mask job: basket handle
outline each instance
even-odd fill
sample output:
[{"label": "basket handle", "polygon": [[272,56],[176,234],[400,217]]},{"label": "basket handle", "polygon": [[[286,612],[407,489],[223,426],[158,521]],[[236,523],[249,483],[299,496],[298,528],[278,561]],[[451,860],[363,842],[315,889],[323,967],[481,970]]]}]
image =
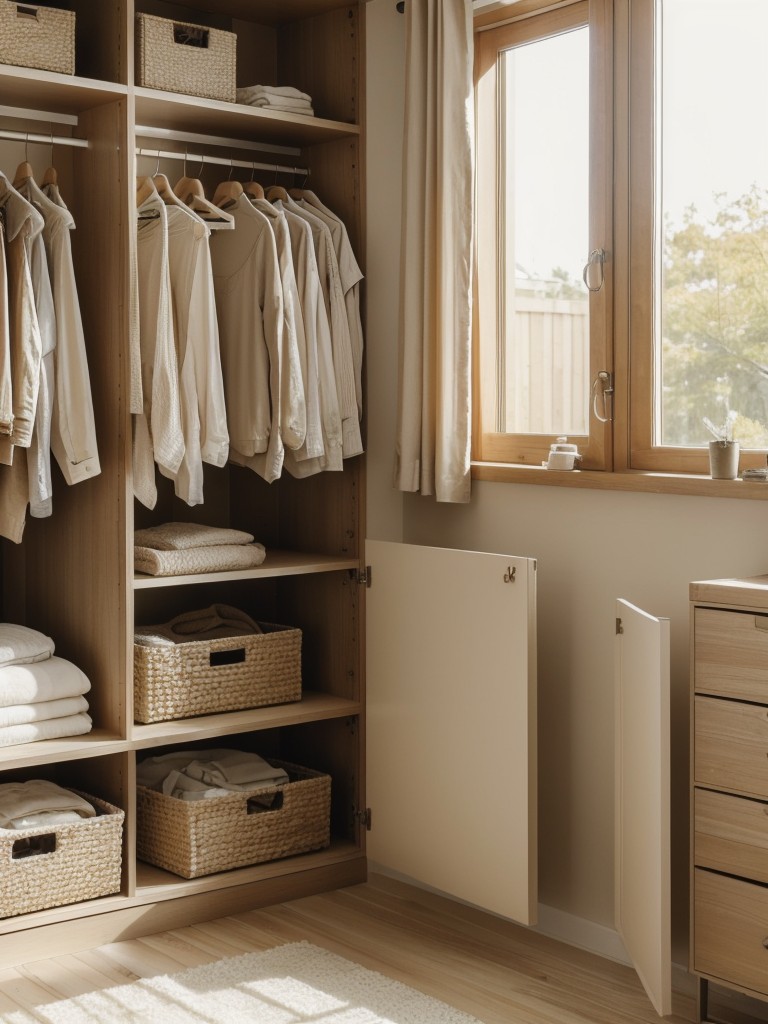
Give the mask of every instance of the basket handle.
[{"label": "basket handle", "polygon": [[235,664],[240,663],[244,663],[246,659],[245,647],[241,647],[227,650],[213,651],[209,652],[209,663],[211,667],[215,667]]},{"label": "basket handle", "polygon": [[209,38],[210,34],[208,29],[202,27],[180,23],[174,23],[173,28],[173,37],[176,44],[197,48],[209,49]]},{"label": "basket handle", "polygon": [[37,7],[16,4],[16,13],[17,17],[30,18],[39,21],[40,13]]},{"label": "basket handle", "polygon": [[47,834],[18,839],[14,842],[12,848],[12,860],[17,860],[35,856],[49,854],[55,852],[56,848],[56,833],[49,833]]},{"label": "basket handle", "polygon": [[283,805],[283,791],[281,790],[270,794],[258,795],[248,798],[246,806],[247,810],[247,814],[261,813],[280,810]]}]

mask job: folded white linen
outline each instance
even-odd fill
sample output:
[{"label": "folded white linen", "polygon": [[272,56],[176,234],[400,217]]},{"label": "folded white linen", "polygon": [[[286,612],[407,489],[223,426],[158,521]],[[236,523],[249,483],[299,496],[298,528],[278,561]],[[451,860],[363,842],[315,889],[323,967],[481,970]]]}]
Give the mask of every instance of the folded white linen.
[{"label": "folded white linen", "polygon": [[51,812],[74,812],[80,817],[92,817],[96,815],[96,811],[92,804],[83,797],[48,780],[34,779],[23,782],[11,782],[0,785],[0,827],[8,827],[8,822],[34,815]]},{"label": "folded white linen", "polygon": [[252,86],[237,88],[236,95],[237,102],[249,102],[254,98],[265,96],[271,96],[277,98],[285,98],[300,99],[311,103],[311,96],[294,87],[288,86],[272,86],[256,84]]},{"label": "folded white linen", "polygon": [[179,751],[146,759],[137,766],[137,781],[140,785],[160,791],[166,795],[185,800],[201,800],[242,791],[251,791],[269,788],[289,782],[289,778],[284,769],[272,765],[256,754],[229,749]]},{"label": "folded white linen", "polygon": [[27,704],[14,705],[7,707],[0,707],[0,728],[16,725],[22,725],[34,722],[64,717],[82,712],[88,711],[88,702],[82,695]]},{"label": "folded white linen", "polygon": [[146,547],[158,550],[184,550],[201,547],[248,544],[254,542],[254,536],[244,531],[221,527],[212,527],[200,524],[177,522],[170,522],[151,527],[134,531],[134,545],[141,547]]},{"label": "folded white linen", "polygon": [[17,830],[43,827],[47,828],[59,824],[66,824],[84,820],[81,815],[73,811],[49,811],[30,815],[12,820],[4,827]]},{"label": "folded white linen", "polygon": [[230,544],[191,548],[187,550],[159,551],[151,548],[138,546],[134,548],[134,565],[135,571],[155,576],[170,576],[242,570],[257,567],[264,561],[266,554],[264,546],[257,543],[250,544]]},{"label": "folded white linen", "polygon": [[0,665],[7,665],[31,663],[47,659],[54,653],[55,645],[51,638],[39,631],[29,627],[8,623],[0,623]]},{"label": "folded white linen", "polygon": [[314,109],[310,106],[299,106],[292,103],[275,103],[267,101],[255,101],[249,105],[260,109],[271,110],[282,113],[301,114],[307,116],[314,116]]},{"label": "folded white linen", "polygon": [[60,699],[85,694],[90,690],[91,684],[87,676],[71,662],[57,656],[53,656],[44,661],[23,665],[0,666],[0,708]]},{"label": "folded white linen", "polygon": [[74,715],[26,724],[0,728],[0,747],[86,734],[92,730],[92,720],[86,712]]}]

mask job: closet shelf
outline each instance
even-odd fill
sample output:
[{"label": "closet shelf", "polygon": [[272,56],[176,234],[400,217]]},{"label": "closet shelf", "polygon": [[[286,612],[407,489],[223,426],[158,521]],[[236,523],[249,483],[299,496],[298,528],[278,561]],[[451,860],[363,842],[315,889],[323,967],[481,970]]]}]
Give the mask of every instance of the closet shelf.
[{"label": "closet shelf", "polygon": [[124,752],[126,748],[125,740],[110,732],[96,729],[85,735],[53,740],[46,740],[0,748],[0,770],[76,760]]},{"label": "closet shelf", "polygon": [[350,557],[280,551],[269,551],[265,560],[260,566],[253,569],[162,577],[136,573],[134,577],[134,590],[180,586],[217,582],[228,582],[244,579],[255,579],[351,570],[356,570],[359,566],[357,560]]},{"label": "closet shelf", "polygon": [[194,879],[186,879],[143,862],[137,864],[137,902],[147,902],[209,892],[213,882],[217,889],[240,885],[291,874],[301,870],[309,870],[360,858],[361,854],[359,847],[351,841],[332,839],[330,847],[325,849]]},{"label": "closet shelf", "polygon": [[277,112],[235,103],[223,103],[201,98],[136,87],[136,122],[154,127],[231,136],[238,139],[255,140],[305,146],[361,134],[358,125],[315,117]]},{"label": "closet shelf", "polygon": [[360,702],[311,691],[304,691],[301,701],[285,704],[143,725],[135,723],[131,728],[131,738],[129,743],[133,750],[179,741],[187,742],[221,736],[359,715],[363,711]]},{"label": "closet shelf", "polygon": [[274,25],[294,21],[300,18],[311,17],[347,6],[339,0],[259,0],[258,17],[255,17],[253,0],[176,0],[178,6],[239,18],[250,21],[256,20],[260,23]]},{"label": "closet shelf", "polygon": [[28,68],[5,65],[0,65],[0,92],[4,104],[43,109],[58,113],[74,114],[127,97],[128,89],[124,85],[39,70],[32,72]]}]

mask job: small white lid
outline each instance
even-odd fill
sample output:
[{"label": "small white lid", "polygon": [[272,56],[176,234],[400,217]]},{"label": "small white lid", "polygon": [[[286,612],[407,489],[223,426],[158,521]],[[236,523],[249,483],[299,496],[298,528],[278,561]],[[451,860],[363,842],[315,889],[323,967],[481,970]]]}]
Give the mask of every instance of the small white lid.
[{"label": "small white lid", "polygon": [[578,453],[577,445],[571,443],[567,443],[567,437],[558,437],[557,442],[552,444],[550,448],[550,452],[564,452],[576,454]]}]

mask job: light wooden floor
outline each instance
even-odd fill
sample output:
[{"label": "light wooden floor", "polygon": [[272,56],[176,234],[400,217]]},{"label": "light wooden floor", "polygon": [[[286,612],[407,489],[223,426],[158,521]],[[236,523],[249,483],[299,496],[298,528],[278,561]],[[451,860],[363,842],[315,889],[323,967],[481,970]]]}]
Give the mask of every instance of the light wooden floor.
[{"label": "light wooden floor", "polygon": [[[152,975],[170,973],[222,958],[304,939],[418,989],[478,1017],[485,1024],[658,1024],[659,1020],[631,969],[540,936],[526,929],[381,876],[373,876],[366,884],[145,938],[109,944],[90,951],[40,961],[0,973],[0,1018],[21,1007],[30,1013],[50,1002]],[[692,1006],[681,1003],[676,1014],[669,1024],[681,1024],[692,1016]]]}]

